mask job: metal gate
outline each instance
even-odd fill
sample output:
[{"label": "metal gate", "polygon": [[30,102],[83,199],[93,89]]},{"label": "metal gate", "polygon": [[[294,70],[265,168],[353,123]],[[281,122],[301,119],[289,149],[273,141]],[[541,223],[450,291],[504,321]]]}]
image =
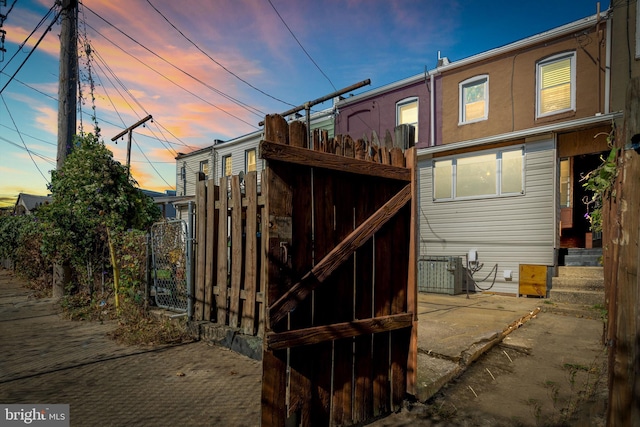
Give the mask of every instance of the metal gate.
[{"label": "metal gate", "polygon": [[173,220],[154,224],[151,229],[152,274],[153,284],[150,295],[155,298],[156,305],[160,307],[175,311],[186,312],[188,308],[191,271],[191,254],[187,247],[191,241],[189,232],[186,222],[182,220]]}]

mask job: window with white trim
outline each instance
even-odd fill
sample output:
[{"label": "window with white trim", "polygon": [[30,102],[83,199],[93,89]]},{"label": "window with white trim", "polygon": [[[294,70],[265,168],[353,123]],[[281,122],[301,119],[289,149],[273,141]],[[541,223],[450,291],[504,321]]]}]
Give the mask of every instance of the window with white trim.
[{"label": "window with white trim", "polygon": [[523,148],[519,147],[476,154],[433,160],[433,200],[449,200],[479,198],[524,194],[524,153]]},{"label": "window with white trim", "polygon": [[459,103],[460,107],[459,116],[459,120],[460,124],[465,124],[488,119],[488,101],[489,91],[488,85],[489,79],[487,75],[482,75],[471,78],[464,81],[459,84],[459,89],[460,99]]},{"label": "window with white trim", "polygon": [[412,98],[407,98],[400,101],[396,104],[396,125],[406,124],[414,126],[415,131],[414,134],[414,142],[418,142],[418,97],[410,97]]},{"label": "window with white trim", "polygon": [[231,155],[227,155],[223,157],[222,156],[222,161],[224,176],[231,176],[232,174],[232,159]]},{"label": "window with white trim", "polygon": [[245,171],[248,172],[256,171],[256,149],[254,148],[255,149],[250,149],[245,151]]},{"label": "window with white trim", "polygon": [[208,178],[209,172],[209,162],[208,160],[204,160],[200,162],[200,172],[204,173],[205,177]]},{"label": "window with white trim", "polygon": [[575,110],[575,79],[576,57],[575,52],[571,52],[553,56],[537,63],[536,113],[537,117],[542,117],[562,112]]}]

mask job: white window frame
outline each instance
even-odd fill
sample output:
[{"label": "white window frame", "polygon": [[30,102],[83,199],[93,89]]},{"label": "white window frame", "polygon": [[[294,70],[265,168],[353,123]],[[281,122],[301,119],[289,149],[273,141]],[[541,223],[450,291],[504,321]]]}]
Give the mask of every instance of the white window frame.
[{"label": "white window frame", "polygon": [[257,171],[257,150],[256,148],[253,148],[245,150],[245,171],[246,173],[251,172],[249,169],[249,155],[252,151],[254,155],[254,171]]},{"label": "white window frame", "polygon": [[[205,174],[205,176],[208,180],[209,174],[209,160],[201,160],[199,166],[199,171]],[[206,172],[205,170],[206,168]]]},{"label": "white window frame", "polygon": [[[232,176],[233,174],[233,159],[231,154],[226,155],[222,156],[221,161],[222,159],[221,175],[222,177],[227,176]],[[231,163],[231,170],[229,174],[227,172],[226,163],[228,158]]]},{"label": "white window frame", "polygon": [[[542,118],[570,111],[575,111],[576,107],[576,52],[572,51],[554,55],[538,61],[536,65],[536,118]],[[541,113],[541,101],[540,97],[541,91],[541,80],[542,76],[541,69],[545,66],[568,58],[570,59],[570,106],[567,108],[556,110],[545,113]]]},{"label": "white window frame", "polygon": [[[520,196],[525,195],[525,164],[526,154],[523,146],[512,146],[499,149],[489,150],[462,155],[438,158],[433,160],[431,169],[432,177],[432,200],[437,203],[464,200],[483,199]],[[496,191],[492,194],[485,194],[460,197],[456,195],[457,181],[457,160],[490,155],[495,155],[496,164],[495,185]],[[522,152],[521,179],[521,191],[517,192],[503,192],[502,187],[502,153],[507,152],[513,152],[518,151]],[[440,161],[451,161],[451,178],[450,182],[451,188],[451,197],[445,198],[436,198],[436,180],[435,175],[436,163]]]},{"label": "white window frame", "polygon": [[[489,111],[489,76],[485,74],[486,75],[479,75],[465,80],[459,83],[459,125],[462,125],[487,120]],[[466,119],[465,108],[464,89],[471,86],[475,86],[478,84],[484,84],[484,92],[485,96],[484,100],[485,104],[484,113],[483,117],[469,120]]]},{"label": "white window frame", "polygon": [[[418,135],[419,113],[419,98],[416,96],[412,97],[408,97],[396,102],[396,127],[402,124],[406,124],[414,126],[415,131],[414,132],[414,143],[418,143]],[[400,112],[401,108],[408,105],[415,103],[416,107],[416,122],[408,123],[400,123]]]}]

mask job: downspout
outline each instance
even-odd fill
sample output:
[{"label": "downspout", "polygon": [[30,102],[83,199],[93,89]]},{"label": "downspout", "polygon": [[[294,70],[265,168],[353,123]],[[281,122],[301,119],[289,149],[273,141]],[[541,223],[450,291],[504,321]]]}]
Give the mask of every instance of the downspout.
[{"label": "downspout", "polygon": [[215,184],[217,185],[217,181],[216,183],[217,177],[216,171],[217,165],[217,151],[214,144],[211,149],[211,165],[212,163],[211,174],[209,178],[209,179],[213,179]]},{"label": "downspout", "polygon": [[430,120],[430,146],[435,146],[435,129],[436,125],[435,120],[435,104],[434,81],[434,73],[430,73]]}]

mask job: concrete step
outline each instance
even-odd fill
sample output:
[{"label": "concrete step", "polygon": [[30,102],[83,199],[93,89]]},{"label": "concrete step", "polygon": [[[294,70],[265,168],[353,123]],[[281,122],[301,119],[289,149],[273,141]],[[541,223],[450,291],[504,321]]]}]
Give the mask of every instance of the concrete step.
[{"label": "concrete step", "polygon": [[604,249],[600,248],[568,248],[567,250],[567,254],[570,255],[578,255],[582,254],[587,255],[602,255]]},{"label": "concrete step", "polygon": [[587,318],[597,320],[604,320],[606,317],[606,312],[603,306],[599,305],[587,305],[554,301],[547,299],[541,307],[541,311],[579,318]]},{"label": "concrete step", "polygon": [[595,279],[599,279],[604,280],[604,270],[602,266],[597,267],[589,266],[559,266],[557,271],[558,273],[558,277],[582,278]]},{"label": "concrete step", "polygon": [[549,292],[549,299],[553,302],[566,303],[590,306],[604,306],[604,292],[602,291],[571,289],[551,289]]},{"label": "concrete step", "polygon": [[566,255],[564,257],[564,262],[565,266],[601,266],[602,248],[592,248],[588,249],[576,248],[569,248]]},{"label": "concrete step", "polygon": [[561,290],[587,290],[604,292],[605,287],[603,279],[593,278],[571,277],[553,277],[551,289]]},{"label": "concrete step", "polygon": [[565,266],[601,266],[601,260],[599,255],[583,255],[575,256],[567,255],[564,259]]}]

